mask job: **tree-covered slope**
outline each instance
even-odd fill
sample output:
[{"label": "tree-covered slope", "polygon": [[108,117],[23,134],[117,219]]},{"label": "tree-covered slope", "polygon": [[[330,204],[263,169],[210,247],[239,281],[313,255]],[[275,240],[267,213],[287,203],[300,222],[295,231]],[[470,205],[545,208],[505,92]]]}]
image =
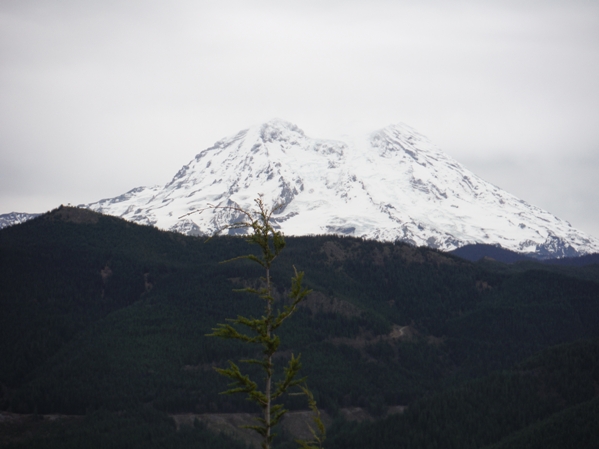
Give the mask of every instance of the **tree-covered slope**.
[{"label": "tree-covered slope", "polygon": [[[245,399],[220,395],[227,385],[211,368],[251,355],[245,346],[204,336],[217,324],[232,316],[260,314],[260,305],[254,298],[231,290],[256,283],[261,273],[245,261],[218,263],[253,250],[241,237],[216,237],[209,241],[160,231],[76,208],[62,208],[23,224],[0,230],[0,409],[21,413],[59,413],[80,415],[103,409],[118,413],[144,405],[163,413],[203,413],[255,411]],[[272,270],[280,302],[284,303],[294,265],[305,273],[305,284],[315,291],[281,335],[283,356],[302,352],[303,371],[320,405],[334,415],[340,407],[361,406],[375,416],[383,415],[388,405],[409,405],[411,410],[427,397],[460,387],[465,382],[507,369],[553,345],[599,337],[599,288],[595,267],[557,267],[532,263],[508,265],[487,262],[473,263],[436,251],[404,245],[330,236],[287,238],[287,246]],[[292,409],[305,406],[299,398],[291,398]]]},{"label": "tree-covered slope", "polygon": [[351,428],[332,436],[328,446],[333,449],[372,448],[410,448],[433,449],[449,448],[472,449],[485,447],[495,443],[492,448],[537,447],[561,447],[594,448],[599,434],[599,409],[597,403],[599,396],[599,339],[553,347],[507,371],[498,372],[416,401],[403,414],[392,416],[384,420]]}]

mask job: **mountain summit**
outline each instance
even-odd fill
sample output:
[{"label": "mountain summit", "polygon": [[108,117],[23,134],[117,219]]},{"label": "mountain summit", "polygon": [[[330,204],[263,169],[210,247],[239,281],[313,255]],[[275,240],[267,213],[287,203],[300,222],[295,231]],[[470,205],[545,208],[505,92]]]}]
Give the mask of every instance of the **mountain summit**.
[{"label": "mountain summit", "polygon": [[276,222],[286,235],[340,234],[386,241],[398,240],[445,250],[478,243],[490,244],[541,258],[575,256],[599,251],[599,241],[575,229],[568,223],[484,181],[437,148],[425,137],[403,123],[389,126],[356,141],[346,142],[311,138],[295,125],[281,120],[272,120],[223,139],[198,154],[164,186],[136,188],[120,196],[83,206],[102,213],[119,216],[132,221],[192,235],[210,235],[239,218],[228,209],[209,210],[179,218],[195,210],[204,209],[207,205],[253,207],[253,200],[262,193],[267,204],[285,204],[276,216]]}]

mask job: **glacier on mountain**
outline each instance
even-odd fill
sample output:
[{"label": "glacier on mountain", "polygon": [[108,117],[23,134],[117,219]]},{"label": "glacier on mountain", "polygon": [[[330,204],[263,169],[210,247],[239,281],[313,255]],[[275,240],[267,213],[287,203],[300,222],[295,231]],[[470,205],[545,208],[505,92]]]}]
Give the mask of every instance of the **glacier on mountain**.
[{"label": "glacier on mountain", "polygon": [[[401,241],[450,251],[465,244],[486,243],[542,258],[575,256],[599,251],[599,240],[573,228],[570,224],[541,209],[527,203],[478,177],[436,147],[425,137],[405,124],[392,125],[358,139],[347,142],[309,138],[295,125],[282,120],[272,120],[223,139],[198,154],[164,186],[139,187],[117,197],[82,206],[106,214],[118,216],[128,220],[190,235],[211,235],[241,217],[227,206],[252,208],[254,199],[261,193],[267,204],[284,204],[275,216],[275,223],[287,235],[339,234],[385,241]],[[220,208],[205,210],[209,203]]]},{"label": "glacier on mountain", "polygon": [[0,229],[18,224],[23,223],[40,215],[39,213],[30,213],[13,212],[5,214],[0,214]]}]

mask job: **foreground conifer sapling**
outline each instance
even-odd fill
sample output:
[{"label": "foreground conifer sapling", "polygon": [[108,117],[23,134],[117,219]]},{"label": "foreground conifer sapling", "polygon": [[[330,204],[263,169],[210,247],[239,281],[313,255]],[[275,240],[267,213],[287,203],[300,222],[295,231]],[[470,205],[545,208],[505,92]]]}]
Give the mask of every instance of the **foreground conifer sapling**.
[{"label": "foreground conifer sapling", "polygon": [[[305,378],[298,377],[301,366],[300,357],[292,355],[283,371],[283,375],[280,381],[274,381],[274,368],[273,357],[280,345],[280,340],[275,331],[289,318],[295,313],[300,303],[305,300],[311,291],[301,285],[305,274],[294,269],[289,296],[289,303],[275,310],[271,274],[271,265],[285,246],[283,234],[272,227],[272,215],[278,208],[268,209],[261,196],[254,200],[258,209],[249,211],[236,207],[209,206],[213,209],[227,209],[240,213],[244,219],[239,222],[228,225],[224,229],[249,228],[248,242],[260,246],[261,256],[250,254],[237,257],[224,262],[242,259],[248,259],[258,264],[264,269],[265,275],[261,280],[262,286],[258,289],[249,287],[239,290],[256,295],[264,301],[264,315],[258,318],[239,316],[234,319],[228,319],[226,324],[218,324],[208,336],[239,340],[251,344],[262,345],[262,359],[247,359],[240,362],[259,365],[265,373],[263,389],[247,375],[243,374],[238,365],[230,360],[228,368],[215,368],[218,373],[229,378],[233,381],[225,394],[245,393],[248,399],[259,405],[262,410],[262,417],[257,418],[259,424],[247,427],[259,433],[262,437],[262,448],[271,449],[274,435],[272,429],[288,411],[282,403],[274,403],[293,387],[299,387],[299,393],[307,396],[309,406],[313,412],[313,420],[316,427],[309,427],[313,437],[310,441],[296,440],[302,449],[312,449],[321,448],[325,435],[325,429],[313,396],[305,384]],[[237,327],[246,327],[246,332],[239,331]]]}]

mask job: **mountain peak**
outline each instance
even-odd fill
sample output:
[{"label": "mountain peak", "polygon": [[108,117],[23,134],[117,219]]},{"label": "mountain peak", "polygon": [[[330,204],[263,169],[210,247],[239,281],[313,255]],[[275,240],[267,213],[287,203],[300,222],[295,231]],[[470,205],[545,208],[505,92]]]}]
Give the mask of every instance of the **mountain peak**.
[{"label": "mountain peak", "polygon": [[[599,241],[574,229],[566,222],[509,194],[477,177],[431,143],[427,138],[403,123],[388,126],[372,133],[357,144],[310,138],[294,124],[280,119],[273,119],[223,139],[201,152],[178,172],[165,187],[138,188],[116,198],[91,204],[85,207],[134,221],[188,234],[212,234],[237,219],[226,206],[252,208],[254,199],[262,193],[267,204],[285,204],[284,208],[276,215],[276,223],[287,235],[340,234],[386,241],[402,241],[447,250],[470,244],[490,244],[537,257],[560,257],[599,251]],[[210,203],[221,208],[205,210]],[[188,214],[203,209],[201,214]]]},{"label": "mountain peak", "polygon": [[285,131],[297,133],[303,136],[305,136],[304,132],[296,125],[288,121],[277,118],[274,118],[270,120],[260,125],[259,125],[262,131],[276,130],[284,132]]},{"label": "mountain peak", "polygon": [[297,141],[298,139],[302,139],[306,137],[303,131],[294,124],[280,119],[273,119],[261,125],[260,126],[260,136],[263,142],[286,141]]},{"label": "mountain peak", "polygon": [[420,135],[415,129],[406,124],[402,122],[391,124],[374,132],[377,133],[386,133],[390,135],[397,135],[399,134],[409,136],[416,135]]},{"label": "mountain peak", "polygon": [[381,129],[370,134],[370,142],[373,147],[378,148],[383,156],[388,156],[393,153],[398,152],[404,152],[413,158],[416,158],[416,153],[443,155],[444,159],[448,157],[443,152],[430,142],[428,138],[419,133],[414,129],[403,123],[397,123]]}]

